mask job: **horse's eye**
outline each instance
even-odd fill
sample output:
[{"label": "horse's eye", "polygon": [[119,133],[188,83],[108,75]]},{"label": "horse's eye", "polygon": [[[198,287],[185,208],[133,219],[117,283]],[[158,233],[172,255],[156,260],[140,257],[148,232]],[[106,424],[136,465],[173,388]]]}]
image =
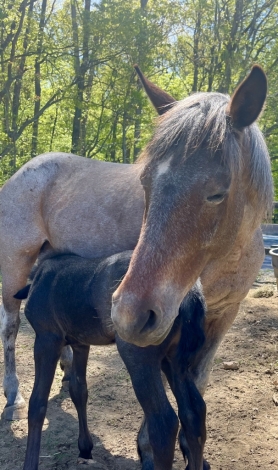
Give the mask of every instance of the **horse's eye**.
[{"label": "horse's eye", "polygon": [[221,203],[224,199],[226,195],[225,191],[224,193],[218,193],[207,197],[207,201],[212,204],[216,204],[214,205]]}]

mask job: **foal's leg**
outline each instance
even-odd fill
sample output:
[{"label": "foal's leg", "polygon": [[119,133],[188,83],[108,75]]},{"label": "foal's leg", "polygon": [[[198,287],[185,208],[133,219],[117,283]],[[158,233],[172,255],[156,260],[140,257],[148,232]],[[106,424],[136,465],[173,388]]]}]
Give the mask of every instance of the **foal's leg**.
[{"label": "foal's leg", "polygon": [[71,346],[67,346],[63,347],[62,352],[60,359],[60,366],[64,374],[62,381],[62,386],[64,389],[68,389],[70,379],[71,375],[72,366],[73,354]]},{"label": "foal's leg", "polygon": [[166,358],[161,365],[167,377],[177,402],[178,408],[178,412],[182,427],[179,437],[180,445],[184,456],[188,461],[187,470],[202,470],[208,468],[206,462],[203,462],[203,452],[206,439],[206,427],[205,423],[206,417],[206,406],[204,401],[193,381],[188,375],[180,373],[180,369],[173,359],[171,365]]},{"label": "foal's leg", "polygon": [[79,457],[86,459],[91,459],[92,457],[93,442],[87,426],[87,414],[86,410],[88,395],[86,376],[86,370],[90,346],[80,345],[72,345],[73,353],[72,371],[69,386],[70,395],[78,413],[79,425],[79,434],[78,445],[80,453],[79,452]]},{"label": "foal's leg", "polygon": [[16,373],[15,350],[15,343],[20,322],[19,315],[20,304],[21,302],[13,297],[18,291],[26,285],[27,278],[37,255],[34,256],[22,257],[17,260],[11,259],[1,258],[2,284],[3,305],[1,307],[0,315],[1,337],[3,345],[4,355],[4,378],[3,383],[4,393],[7,399],[7,402],[2,414],[5,419],[9,420],[27,418],[27,408],[24,400],[19,390],[19,381]]},{"label": "foal's leg", "polygon": [[[152,456],[149,452],[141,454],[142,458],[146,457],[146,460],[142,460],[142,470],[171,470],[174,456],[175,443],[178,427],[178,419],[166,396],[161,377],[160,364],[155,352],[156,348],[152,347],[142,348],[126,343],[117,337],[117,344],[119,352],[130,374],[134,390],[138,400],[143,409],[146,418],[149,441],[152,451]],[[140,431],[144,431],[144,426]],[[153,455],[153,461],[151,460]]]},{"label": "foal's leg", "polygon": [[[143,466],[144,470],[153,470],[153,453],[152,448],[150,444],[149,437],[147,421],[144,415],[137,437],[137,449],[141,462],[143,462]],[[167,380],[163,372],[162,378],[164,389],[168,381]]]},{"label": "foal's leg", "polygon": [[29,404],[28,419],[28,436],[27,447],[24,466],[23,470],[38,470],[39,456],[42,428],[46,413],[48,399],[57,363],[60,356],[63,344],[61,339],[52,333],[47,333],[36,337],[34,349],[35,369],[35,382]]}]

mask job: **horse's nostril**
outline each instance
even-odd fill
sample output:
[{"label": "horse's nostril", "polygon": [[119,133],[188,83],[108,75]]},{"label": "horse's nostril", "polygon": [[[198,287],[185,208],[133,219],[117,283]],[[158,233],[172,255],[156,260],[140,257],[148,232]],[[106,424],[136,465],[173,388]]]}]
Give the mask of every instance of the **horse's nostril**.
[{"label": "horse's nostril", "polygon": [[146,317],[148,314],[148,319],[143,327],[140,332],[141,333],[145,333],[153,329],[154,324],[155,325],[157,317],[156,313],[152,310],[150,310],[146,312]]}]

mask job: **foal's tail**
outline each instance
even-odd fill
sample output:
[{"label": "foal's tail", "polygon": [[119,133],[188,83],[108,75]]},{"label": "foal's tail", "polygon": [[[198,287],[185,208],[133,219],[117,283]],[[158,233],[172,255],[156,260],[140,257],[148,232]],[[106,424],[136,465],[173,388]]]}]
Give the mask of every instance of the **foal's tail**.
[{"label": "foal's tail", "polygon": [[22,289],[17,292],[14,296],[14,298],[22,300],[27,298],[28,296],[31,285],[32,284],[29,284]]}]

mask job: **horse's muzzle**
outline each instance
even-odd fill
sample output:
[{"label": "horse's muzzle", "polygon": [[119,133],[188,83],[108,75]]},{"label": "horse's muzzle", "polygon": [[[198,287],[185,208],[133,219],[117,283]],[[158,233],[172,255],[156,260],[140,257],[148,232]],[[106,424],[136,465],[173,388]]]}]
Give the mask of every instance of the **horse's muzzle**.
[{"label": "horse's muzzle", "polygon": [[111,317],[118,334],[123,340],[142,347],[146,347],[152,345],[158,345],[163,341],[170,331],[174,320],[174,318],[170,319],[166,322],[163,322],[163,314],[159,307],[148,308],[147,304],[139,301],[131,294],[123,294],[118,297],[114,293],[111,313]]}]

